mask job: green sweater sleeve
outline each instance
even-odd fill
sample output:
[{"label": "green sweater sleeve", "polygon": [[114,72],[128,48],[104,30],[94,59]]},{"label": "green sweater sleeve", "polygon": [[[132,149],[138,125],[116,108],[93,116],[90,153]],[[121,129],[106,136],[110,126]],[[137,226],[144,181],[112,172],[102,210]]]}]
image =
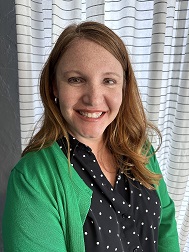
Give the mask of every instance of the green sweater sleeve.
[{"label": "green sweater sleeve", "polygon": [[3,218],[3,240],[5,252],[85,252],[85,247],[83,233],[83,224],[89,210],[91,202],[92,191],[87,187],[83,181],[72,167],[68,168],[69,164],[67,159],[62,153],[56,141],[52,146],[36,152],[31,152],[27,154],[20,160],[11,173],[8,184],[6,201]]},{"label": "green sweater sleeve", "polygon": [[35,184],[35,179],[29,182],[27,179],[21,172],[14,168],[10,176],[7,192],[7,199],[4,213],[3,224],[3,230],[4,252],[17,252],[15,251],[23,252],[29,251],[42,252],[67,252],[63,232],[60,223],[60,217],[58,214],[56,202],[53,199],[47,188],[43,188],[46,193],[42,193],[39,189],[39,185]]},{"label": "green sweater sleeve", "polygon": [[[170,197],[168,193],[166,185],[164,179],[162,178],[158,187],[157,188],[157,192],[161,202],[161,217],[159,229],[158,246],[158,252],[178,252],[180,251],[179,246],[178,236],[175,215],[175,209],[173,201]],[[150,162],[147,166],[151,171],[157,173],[157,174],[161,174],[161,170],[160,170],[158,162],[155,155],[150,158]]]}]

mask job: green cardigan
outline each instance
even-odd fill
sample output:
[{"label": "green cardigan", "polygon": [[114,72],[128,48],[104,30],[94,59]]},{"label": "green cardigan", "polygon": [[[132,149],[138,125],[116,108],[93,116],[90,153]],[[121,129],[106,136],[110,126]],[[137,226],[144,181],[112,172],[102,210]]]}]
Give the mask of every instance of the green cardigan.
[{"label": "green cardigan", "polygon": [[[84,252],[85,250],[83,231],[83,225],[91,203],[92,191],[86,185],[73,168],[68,169],[68,161],[60,149],[57,143],[55,143],[49,147],[36,152],[32,152],[25,155],[18,163],[12,171],[9,180],[7,191],[7,196],[3,219],[3,239],[5,252],[13,252],[17,251],[22,252]],[[173,201],[169,198],[165,184],[162,178],[160,185],[157,190],[161,203],[161,220],[159,230],[158,252],[179,252],[178,237],[177,233]],[[154,172],[161,173],[155,157],[151,157],[148,168]]]}]

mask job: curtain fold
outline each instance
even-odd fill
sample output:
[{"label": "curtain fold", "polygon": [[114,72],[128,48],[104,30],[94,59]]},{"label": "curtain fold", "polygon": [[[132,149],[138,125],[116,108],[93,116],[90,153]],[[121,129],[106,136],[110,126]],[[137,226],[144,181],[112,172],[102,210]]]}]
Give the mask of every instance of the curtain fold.
[{"label": "curtain fold", "polygon": [[77,23],[81,21],[82,19],[82,1],[70,1],[56,0],[52,0],[52,43],[54,44],[62,30],[71,23]]},{"label": "curtain fold", "polygon": [[17,39],[18,65],[19,89],[20,114],[21,132],[21,141],[23,148],[26,144],[26,143],[31,135],[34,127],[35,122],[39,120],[41,116],[43,111],[41,102],[39,96],[38,84],[39,80],[39,75],[45,60],[50,51],[51,47],[51,28],[52,22],[51,18],[52,14],[52,9],[50,3],[51,2],[47,0],[42,1],[15,1],[16,17]]},{"label": "curtain fold", "polygon": [[17,38],[20,109],[20,115],[22,146],[24,148],[31,134],[35,124],[41,117],[43,109],[39,96],[38,83],[41,69],[61,31],[68,25],[86,20],[93,20],[103,23],[112,29],[122,38],[128,49],[140,90],[147,117],[158,126],[162,134],[163,140],[162,147],[157,155],[162,172],[167,184],[168,190],[175,203],[181,251],[189,251],[189,1],[171,0],[151,0],[147,1],[141,0],[130,1],[120,0],[113,1],[103,0],[94,1],[90,0],[71,0],[67,1],[61,0],[33,0],[29,1],[15,0],[16,12]]}]

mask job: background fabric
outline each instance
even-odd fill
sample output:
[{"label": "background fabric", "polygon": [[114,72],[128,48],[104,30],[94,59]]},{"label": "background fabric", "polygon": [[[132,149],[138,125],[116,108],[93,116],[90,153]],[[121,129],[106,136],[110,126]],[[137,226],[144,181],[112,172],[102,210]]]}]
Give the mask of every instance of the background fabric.
[{"label": "background fabric", "polygon": [[163,137],[163,143],[157,157],[171,196],[175,202],[181,251],[189,251],[189,1],[169,0],[137,0],[133,1],[117,0],[99,0],[95,1],[89,0],[33,0],[29,1],[15,0],[16,10],[17,40],[19,79],[20,117],[22,148],[24,148],[33,130],[35,123],[40,119],[43,109],[39,96],[38,84],[41,69],[61,31],[69,24],[87,20],[94,20],[105,24],[117,33],[123,40],[129,51],[134,70],[137,78],[143,102],[148,118],[159,127]]}]

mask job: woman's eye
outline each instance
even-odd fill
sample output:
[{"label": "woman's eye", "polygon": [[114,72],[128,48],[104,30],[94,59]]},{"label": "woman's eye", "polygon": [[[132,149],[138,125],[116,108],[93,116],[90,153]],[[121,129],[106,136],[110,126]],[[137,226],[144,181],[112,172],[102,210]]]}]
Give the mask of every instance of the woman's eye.
[{"label": "woman's eye", "polygon": [[78,84],[83,82],[83,79],[79,77],[72,77],[68,79],[68,83]]},{"label": "woman's eye", "polygon": [[116,81],[113,79],[106,78],[108,79],[104,79],[104,83],[107,84],[111,85],[116,84]]}]

